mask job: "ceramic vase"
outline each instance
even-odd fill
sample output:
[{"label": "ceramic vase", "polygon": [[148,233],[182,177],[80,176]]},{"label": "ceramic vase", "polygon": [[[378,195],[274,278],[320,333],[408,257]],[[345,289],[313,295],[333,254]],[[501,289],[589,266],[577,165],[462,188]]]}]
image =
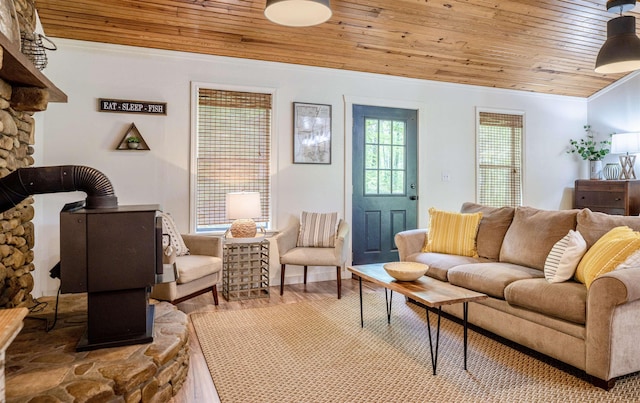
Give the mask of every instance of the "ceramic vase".
[{"label": "ceramic vase", "polygon": [[598,160],[599,161],[589,161],[590,173],[590,179],[601,179],[602,171],[602,161]]},{"label": "ceramic vase", "polygon": [[621,172],[621,168],[620,164],[616,163],[607,163],[603,169],[602,172],[603,175],[606,180],[615,180],[619,178]]}]

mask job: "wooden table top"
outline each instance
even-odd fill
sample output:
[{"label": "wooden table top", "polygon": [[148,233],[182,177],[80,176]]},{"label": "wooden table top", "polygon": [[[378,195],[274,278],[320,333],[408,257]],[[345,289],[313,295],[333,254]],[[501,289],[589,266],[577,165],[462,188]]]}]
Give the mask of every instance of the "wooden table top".
[{"label": "wooden table top", "polygon": [[403,281],[399,281],[390,276],[384,269],[384,263],[349,266],[348,270],[363,279],[367,280],[418,301],[430,307],[436,307],[479,300],[487,298],[487,295],[460,287],[426,276],[422,276],[417,280],[409,282]]}]

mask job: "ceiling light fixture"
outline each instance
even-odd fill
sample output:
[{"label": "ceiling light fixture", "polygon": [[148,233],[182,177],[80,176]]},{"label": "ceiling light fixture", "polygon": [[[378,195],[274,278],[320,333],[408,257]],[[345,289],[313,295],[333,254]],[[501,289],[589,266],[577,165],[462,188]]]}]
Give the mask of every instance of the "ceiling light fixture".
[{"label": "ceiling light fixture", "polygon": [[332,12],[329,0],[267,0],[264,13],[267,19],[277,24],[294,27],[303,27],[317,25],[327,21],[332,16]]},{"label": "ceiling light fixture", "polygon": [[619,13],[621,16],[611,19],[607,24],[607,39],[600,50],[596,60],[595,72],[606,74],[627,72],[640,69],[640,39],[636,34],[636,21],[634,16],[622,16],[623,12],[631,10],[635,7],[636,0],[611,0],[607,2],[607,11],[614,13]]}]

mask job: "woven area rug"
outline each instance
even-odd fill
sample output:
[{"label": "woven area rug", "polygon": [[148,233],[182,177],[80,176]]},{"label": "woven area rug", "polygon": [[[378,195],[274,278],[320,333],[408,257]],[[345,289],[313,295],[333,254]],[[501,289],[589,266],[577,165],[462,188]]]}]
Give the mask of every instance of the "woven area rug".
[{"label": "woven area rug", "polygon": [[[424,310],[406,302],[404,298],[395,294],[391,324],[387,326],[383,292],[364,294],[365,326],[360,328],[359,303],[357,294],[341,299],[327,299],[243,310],[197,313],[191,315],[211,375],[222,402],[497,402],[640,402],[640,375],[633,375],[619,380],[611,391],[607,392],[554,367],[475,332],[469,331],[468,371],[463,370],[462,325],[442,318],[437,375],[433,377]],[[436,314],[431,313],[431,325],[435,325]]]}]

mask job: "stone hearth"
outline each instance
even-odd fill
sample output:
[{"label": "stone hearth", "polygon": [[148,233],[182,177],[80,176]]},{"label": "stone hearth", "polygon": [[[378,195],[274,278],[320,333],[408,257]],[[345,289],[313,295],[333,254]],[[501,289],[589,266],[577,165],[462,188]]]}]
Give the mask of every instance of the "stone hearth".
[{"label": "stone hearth", "polygon": [[165,301],[155,304],[154,339],[152,343],[80,352],[75,351],[76,345],[86,328],[87,299],[85,294],[61,295],[57,322],[51,331],[45,332],[46,326],[51,326],[54,319],[55,297],[46,297],[39,300],[44,306],[40,312],[30,313],[24,321],[24,328],[7,350],[5,367],[6,375],[6,402],[49,403],[66,402],[166,402],[181,388],[187,375],[189,362],[187,315]]}]

